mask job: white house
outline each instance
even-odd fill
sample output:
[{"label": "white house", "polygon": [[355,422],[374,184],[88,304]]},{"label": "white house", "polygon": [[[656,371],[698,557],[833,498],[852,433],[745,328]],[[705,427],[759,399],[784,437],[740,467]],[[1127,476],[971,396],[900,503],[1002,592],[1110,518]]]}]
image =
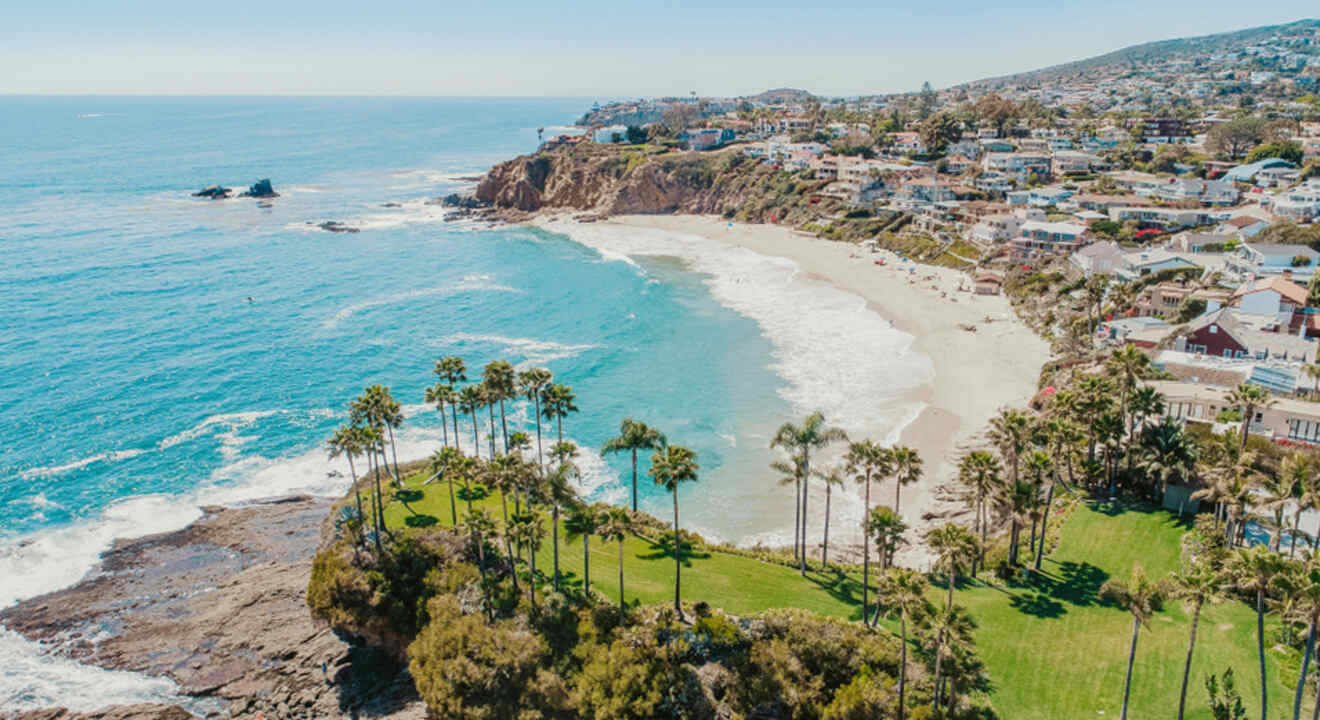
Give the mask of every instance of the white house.
[{"label": "white house", "polygon": [[1207,205],[1233,205],[1239,200],[1239,193],[1236,187],[1229,183],[1203,180],[1198,178],[1178,178],[1157,187],[1154,192],[1154,196],[1164,201],[1173,203],[1190,200]]},{"label": "white house", "polygon": [[1320,179],[1313,178],[1302,184],[1285,191],[1281,191],[1272,198],[1270,202],[1271,209],[1278,215],[1300,222],[1308,222],[1320,216]]}]

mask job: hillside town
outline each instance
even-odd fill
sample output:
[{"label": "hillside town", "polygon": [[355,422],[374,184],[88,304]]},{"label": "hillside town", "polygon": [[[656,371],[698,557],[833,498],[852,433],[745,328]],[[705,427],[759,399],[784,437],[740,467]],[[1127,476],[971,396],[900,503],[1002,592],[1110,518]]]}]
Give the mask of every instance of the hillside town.
[{"label": "hillside town", "polygon": [[745,98],[675,98],[599,105],[583,118],[584,132],[550,138],[545,145],[664,143],[675,153],[732,149],[752,161],[801,178],[823,215],[806,228],[827,231],[834,220],[890,214],[902,218],[865,243],[877,252],[898,235],[922,237],[933,248],[912,259],[959,267],[970,275],[965,291],[1013,294],[1020,314],[1056,343],[1141,347],[1167,375],[1160,390],[1169,398],[1167,412],[1174,418],[1227,423],[1225,392],[1245,382],[1289,398],[1259,412],[1250,429],[1281,442],[1320,443],[1320,404],[1315,403],[1320,311],[1320,23],[1304,21],[1258,34],[1077,68],[1061,68],[940,90],[885,96],[827,99],[796,90],[779,90]]}]

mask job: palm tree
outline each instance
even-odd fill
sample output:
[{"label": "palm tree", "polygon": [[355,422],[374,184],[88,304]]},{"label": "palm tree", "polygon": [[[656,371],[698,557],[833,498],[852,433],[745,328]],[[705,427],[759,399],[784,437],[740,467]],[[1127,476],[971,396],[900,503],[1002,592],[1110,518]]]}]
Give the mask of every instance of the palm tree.
[{"label": "palm tree", "polygon": [[342,454],[347,457],[350,467],[351,485],[356,501],[356,506],[359,520],[364,521],[365,517],[362,506],[361,495],[357,488],[357,479],[353,457],[364,454],[364,438],[360,427],[349,425],[338,427],[328,442],[329,457],[333,459]]},{"label": "palm tree", "polygon": [[806,534],[806,526],[808,515],[808,495],[807,480],[810,475],[810,458],[812,451],[821,449],[836,441],[846,441],[846,434],[841,428],[827,427],[823,412],[817,411],[809,415],[801,425],[785,423],[777,430],[770,443],[772,449],[778,447],[786,450],[794,456],[802,474],[800,506],[802,522],[800,530],[802,551],[799,558],[801,575],[805,578]]},{"label": "palm tree", "polygon": [[466,381],[466,365],[460,356],[446,356],[437,361],[433,370],[433,374],[442,379],[450,390],[443,400],[449,405],[453,425],[455,446],[459,448],[459,433],[457,416],[459,399],[457,390],[458,384]]},{"label": "palm tree", "polygon": [[1186,655],[1180,693],[1178,720],[1183,720],[1185,712],[1186,695],[1201,611],[1205,603],[1217,601],[1221,597],[1223,581],[1221,574],[1208,559],[1198,559],[1191,562],[1186,569],[1173,575],[1170,591],[1171,596],[1183,600],[1192,609],[1189,643]]},{"label": "palm tree", "polygon": [[915,449],[904,446],[895,446],[890,452],[890,459],[895,480],[895,512],[901,514],[900,503],[901,486],[914,483],[921,478],[923,461]]},{"label": "palm tree", "polygon": [[479,429],[479,424],[477,420],[477,412],[484,404],[484,395],[480,386],[470,385],[462,389],[458,403],[462,410],[470,415],[472,422],[474,441],[474,457],[480,458]]},{"label": "palm tree", "polygon": [[1320,487],[1317,483],[1311,457],[1300,453],[1294,453],[1285,458],[1280,467],[1280,474],[1286,478],[1291,490],[1291,500],[1294,506],[1294,515],[1290,537],[1289,558],[1294,556],[1300,531],[1299,526],[1301,513],[1306,509],[1313,508],[1320,497]]},{"label": "palm tree", "polygon": [[1113,352],[1106,364],[1108,369],[1118,378],[1119,384],[1120,415],[1129,429],[1129,437],[1134,424],[1128,416],[1128,400],[1136,388],[1138,380],[1142,378],[1150,364],[1150,359],[1141,349],[1134,345],[1126,344]]},{"label": "palm tree", "polygon": [[1294,600],[1299,611],[1307,619],[1307,637],[1298,681],[1295,690],[1293,714],[1294,720],[1300,720],[1301,705],[1311,658],[1313,657],[1316,639],[1317,625],[1320,621],[1320,569],[1309,563],[1307,567],[1291,563],[1290,572],[1283,573],[1275,582],[1275,587],[1286,596]]},{"label": "palm tree", "polygon": [[927,584],[924,576],[913,570],[902,568],[890,568],[881,581],[878,593],[878,604],[888,609],[889,613],[898,617],[900,622],[900,659],[898,693],[898,719],[902,720],[905,716],[905,706],[904,701],[906,685],[907,643],[907,633],[908,623],[926,612],[928,608],[925,593]]},{"label": "palm tree", "polygon": [[881,569],[882,574],[888,569],[893,555],[897,549],[906,543],[905,534],[908,528],[899,515],[887,506],[879,505],[871,510],[866,522],[866,532],[875,540],[877,549],[880,553]]},{"label": "palm tree", "polygon": [[953,611],[953,593],[957,577],[963,569],[972,565],[979,554],[979,543],[975,535],[966,528],[955,523],[947,523],[929,531],[925,538],[929,547],[936,555],[934,566],[936,570],[944,572],[948,582],[946,611]]},{"label": "palm tree", "polygon": [[546,475],[544,481],[545,493],[552,507],[552,519],[554,586],[557,591],[560,586],[559,557],[559,523],[561,507],[565,505],[573,505],[576,501],[576,494],[572,487],[571,480],[578,478],[581,474],[573,459],[577,453],[577,447],[571,443],[561,443],[555,447],[553,453],[557,462],[554,468]]},{"label": "palm tree", "polygon": [[1161,496],[1169,481],[1188,475],[1194,469],[1196,461],[1196,447],[1193,441],[1188,437],[1179,422],[1166,416],[1159,424],[1150,425],[1144,428],[1141,441],[1146,457],[1146,472],[1158,480],[1157,490]]},{"label": "palm tree", "polygon": [[[351,416],[357,422],[363,422],[384,431],[388,438],[393,459],[393,476],[397,485],[401,485],[402,481],[398,472],[397,453],[392,429],[402,424],[403,417],[400,405],[390,393],[389,388],[379,385],[372,385],[365,389],[364,393],[353,401],[351,408]],[[390,464],[385,463],[388,470]]]},{"label": "palm tree", "polygon": [[[1040,541],[1039,548],[1043,550],[1048,519],[1048,509],[1039,503],[1040,490],[1044,482],[1044,478],[1051,475],[1053,464],[1048,454],[1042,451],[1036,450],[1028,454],[1025,461],[1025,469],[1032,479],[1034,499],[1030,513],[1032,523],[1029,548],[1036,556],[1034,568],[1040,570],[1039,562],[1040,554],[1036,540],[1037,525],[1040,524]],[[1051,499],[1053,487],[1051,483],[1049,491]]]},{"label": "palm tree", "polygon": [[844,485],[845,479],[843,468],[835,467],[826,472],[817,471],[816,475],[825,483],[826,491],[826,500],[821,562],[822,569],[827,566],[828,551],[829,529],[831,510],[831,503],[832,487]]},{"label": "palm tree", "polygon": [[1265,598],[1275,578],[1283,572],[1286,566],[1286,561],[1263,546],[1255,546],[1250,548],[1237,550],[1230,559],[1228,569],[1235,582],[1237,588],[1245,592],[1254,592],[1256,596],[1257,626],[1257,645],[1259,665],[1261,700],[1261,720],[1267,720],[1267,685],[1264,646],[1264,632]]},{"label": "palm tree", "polygon": [[530,566],[529,585],[530,600],[533,607],[536,607],[536,554],[542,546],[545,534],[544,524],[540,516],[532,512],[516,514],[512,522],[512,534],[516,542],[521,546],[527,547]]},{"label": "palm tree", "polygon": [[1096,419],[1108,413],[1113,408],[1113,388],[1107,378],[1092,375],[1086,378],[1081,382],[1075,404],[1075,409],[1088,433],[1088,460],[1094,461],[1096,446],[1098,441]]},{"label": "palm tree", "polygon": [[696,461],[696,453],[684,447],[666,444],[652,455],[649,473],[656,483],[671,493],[673,504],[674,525],[675,587],[675,611],[681,620],[683,616],[680,602],[681,560],[681,545],[677,493],[680,484],[687,482],[695,482],[698,478],[698,465]]},{"label": "palm tree", "polygon": [[664,434],[642,422],[626,418],[620,424],[619,435],[607,441],[602,448],[602,454],[629,452],[631,456],[632,470],[632,511],[637,512],[638,506],[637,463],[639,450],[657,450],[665,444]]},{"label": "palm tree", "polygon": [[[1302,480],[1300,496],[1297,501],[1299,510],[1315,510],[1320,509],[1320,477],[1315,472],[1311,472]],[[1317,549],[1317,544],[1320,540],[1320,526],[1311,537],[1311,548],[1314,554]],[[1296,528],[1299,516],[1295,518],[1294,529],[1295,536],[1301,532]],[[1293,552],[1290,548],[1290,558]]]},{"label": "palm tree", "polygon": [[494,409],[498,400],[498,390],[488,384],[484,380],[478,386],[482,394],[483,404],[488,411],[489,433],[488,438],[491,459],[497,457],[496,446],[496,435],[494,419]]},{"label": "palm tree", "polygon": [[1001,482],[1001,466],[997,457],[986,451],[979,450],[968,453],[961,459],[959,469],[959,481],[968,489],[968,493],[975,506],[975,520],[980,536],[980,555],[978,559],[979,566],[984,567],[984,557],[989,519],[986,504],[986,500],[995,494]]},{"label": "palm tree", "polygon": [[1300,494],[1299,479],[1307,474],[1304,462],[1292,459],[1300,456],[1294,455],[1284,459],[1278,471],[1263,475],[1258,482],[1257,506],[1272,513],[1274,526],[1269,543],[1270,549],[1276,552],[1280,550],[1282,536],[1287,528],[1283,518],[1287,507],[1294,502],[1296,496]]},{"label": "palm tree", "polygon": [[584,582],[583,586],[584,596],[589,598],[591,594],[590,563],[590,538],[599,532],[606,519],[606,515],[595,507],[579,503],[572,507],[564,522],[566,542],[581,537],[583,541],[584,559]]},{"label": "palm tree", "polygon": [[534,415],[536,423],[538,459],[538,464],[544,466],[544,461],[542,449],[541,410],[540,404],[542,392],[553,380],[553,374],[548,370],[541,368],[532,368],[518,374],[518,384],[520,391],[526,398],[534,403]]},{"label": "palm tree", "polygon": [[[947,685],[948,693],[943,693],[942,689],[945,685],[944,661],[954,662],[971,648],[976,624],[963,607],[952,607],[933,612],[927,622],[926,632],[935,637],[934,648],[935,664],[933,686],[935,691],[931,709],[937,709],[943,704],[951,711],[955,706],[954,691],[956,668],[950,670]],[[947,701],[941,701],[947,697]]]},{"label": "palm tree", "polygon": [[855,480],[864,486],[863,543],[862,617],[865,621],[867,615],[869,584],[869,542],[871,533],[865,527],[871,511],[870,498],[871,478],[878,476],[882,477],[891,473],[889,450],[870,440],[851,442],[845,460],[848,472],[853,475]]},{"label": "palm tree", "polygon": [[465,517],[464,525],[472,538],[478,554],[478,567],[482,581],[483,598],[486,606],[488,621],[493,622],[493,605],[490,601],[489,593],[490,589],[487,580],[484,550],[485,538],[494,533],[495,526],[493,521],[485,510],[481,509]]},{"label": "palm tree", "polygon": [[1000,487],[995,502],[1002,515],[1008,516],[1010,520],[1009,564],[1018,565],[1019,539],[1022,526],[1029,519],[1037,501],[1036,488],[1030,481],[1019,480],[1015,482],[1009,481]]},{"label": "palm tree", "polygon": [[1008,482],[1016,482],[1020,476],[1020,461],[1022,452],[1028,444],[1031,433],[1031,419],[1025,411],[1012,409],[1003,409],[992,419],[989,437],[997,446],[1001,455],[1008,464],[1010,470]]},{"label": "palm tree", "polygon": [[502,436],[504,444],[504,453],[509,451],[508,443],[509,439],[505,411],[505,400],[517,398],[517,386],[515,369],[506,361],[499,360],[488,363],[483,369],[483,384],[487,387],[492,404],[498,402],[500,410],[500,417]]},{"label": "palm tree", "polygon": [[442,442],[444,447],[449,447],[449,440],[448,423],[445,413],[445,406],[453,391],[451,386],[440,383],[427,387],[424,393],[424,402],[435,405],[442,422]]},{"label": "palm tree", "polygon": [[1320,363],[1312,363],[1305,365],[1302,369],[1304,374],[1313,380],[1313,384],[1312,397],[1320,393]]},{"label": "palm tree", "polygon": [[617,541],[618,550],[619,600],[621,614],[627,611],[624,592],[624,541],[632,531],[631,517],[626,510],[619,508],[611,508],[604,517],[603,523],[598,532],[604,542]]},{"label": "palm tree", "polygon": [[1093,337],[1101,322],[1101,309],[1111,279],[1106,275],[1097,273],[1091,276],[1086,282],[1084,286],[1085,295],[1089,306],[1094,307],[1095,311],[1095,324],[1090,329]]},{"label": "palm tree", "polygon": [[1141,566],[1137,565],[1133,569],[1130,582],[1125,584],[1114,580],[1107,581],[1100,589],[1101,598],[1115,602],[1129,612],[1134,620],[1124,688],[1123,702],[1120,720],[1126,720],[1129,702],[1132,674],[1139,632],[1143,626],[1148,626],[1153,615],[1161,609],[1163,601],[1168,592],[1165,581],[1149,577]]},{"label": "palm tree", "polygon": [[456,448],[446,447],[433,454],[430,463],[430,468],[433,473],[432,478],[442,478],[447,481],[451,510],[451,525],[458,526],[454,486],[454,472],[462,460],[462,456]]},{"label": "palm tree", "polygon": [[573,401],[577,398],[569,386],[562,384],[555,384],[545,387],[541,399],[543,417],[557,422],[558,443],[563,443],[563,420],[570,413],[579,411]]},{"label": "palm tree", "polygon": [[1228,406],[1238,409],[1242,415],[1240,430],[1240,436],[1241,450],[1245,451],[1250,425],[1255,415],[1256,410],[1267,408],[1273,405],[1274,401],[1267,390],[1259,386],[1244,383],[1231,390],[1225,399]]},{"label": "palm tree", "polygon": [[800,542],[801,538],[799,531],[801,523],[801,484],[803,476],[800,459],[796,458],[791,462],[782,460],[778,460],[770,462],[770,468],[781,474],[777,484],[785,486],[791,483],[795,486],[795,517],[794,540],[794,563],[799,562],[800,555],[804,550]]}]

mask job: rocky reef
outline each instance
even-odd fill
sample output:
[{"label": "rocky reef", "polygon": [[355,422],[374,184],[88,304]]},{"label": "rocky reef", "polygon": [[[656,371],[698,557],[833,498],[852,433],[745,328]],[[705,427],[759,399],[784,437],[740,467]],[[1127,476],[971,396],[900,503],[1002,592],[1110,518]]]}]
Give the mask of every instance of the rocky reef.
[{"label": "rocky reef", "polygon": [[[304,599],[312,563],[331,502],[325,499],[293,496],[236,507],[207,507],[203,517],[183,530],[118,542],[103,557],[99,566],[73,587],[22,602],[0,612],[0,624],[65,656],[102,667],[168,677],[199,706],[224,707],[227,716],[241,718],[331,718],[364,716],[420,719],[425,715],[406,669],[381,652],[354,644],[312,620]],[[180,720],[194,715],[180,707],[134,705],[81,714],[54,708],[25,715],[32,720]]]},{"label": "rocky reef", "polygon": [[[267,199],[279,197],[279,193],[274,190],[270,178],[264,178],[249,186],[248,190],[239,193],[237,197],[245,197],[261,199]],[[217,200],[231,198],[233,191],[229,188],[218,184],[205,187],[197,192],[190,194],[194,197]]]}]

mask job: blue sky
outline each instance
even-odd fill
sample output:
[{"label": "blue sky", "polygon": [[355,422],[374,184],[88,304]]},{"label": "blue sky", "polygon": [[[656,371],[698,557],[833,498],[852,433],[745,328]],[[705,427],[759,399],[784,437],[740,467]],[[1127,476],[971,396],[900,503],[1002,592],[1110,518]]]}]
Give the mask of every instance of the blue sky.
[{"label": "blue sky", "polygon": [[0,0],[0,93],[497,95],[619,97],[698,93],[709,95],[745,94],[787,85],[833,95],[915,90],[926,79],[938,87],[1087,57],[1140,42],[1240,29],[1320,15],[1314,0],[1247,3],[1118,1],[1065,8],[1064,3],[1023,0],[992,5],[954,0],[938,4],[837,0],[833,2],[603,2],[352,2],[281,0],[270,3],[127,0],[100,2]]}]

